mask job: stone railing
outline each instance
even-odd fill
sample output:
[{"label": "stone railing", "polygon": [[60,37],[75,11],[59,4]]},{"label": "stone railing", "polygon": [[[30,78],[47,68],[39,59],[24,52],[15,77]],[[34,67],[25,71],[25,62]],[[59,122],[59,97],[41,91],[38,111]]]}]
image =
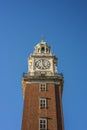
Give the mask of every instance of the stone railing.
[{"label": "stone railing", "polygon": [[57,76],[61,78],[62,76],[63,78],[63,74],[61,73],[57,73],[45,72],[31,72],[33,73],[29,72],[27,73],[23,73],[23,77],[26,78],[24,77],[36,76],[34,77],[45,76]]}]

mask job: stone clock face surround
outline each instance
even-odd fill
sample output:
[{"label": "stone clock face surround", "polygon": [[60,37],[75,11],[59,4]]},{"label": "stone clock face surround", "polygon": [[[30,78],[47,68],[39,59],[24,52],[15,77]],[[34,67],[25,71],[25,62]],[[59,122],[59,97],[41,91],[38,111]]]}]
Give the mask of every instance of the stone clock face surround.
[{"label": "stone clock face surround", "polygon": [[49,60],[45,59],[40,59],[36,61],[35,62],[35,67],[39,69],[49,69],[50,68],[50,64]]}]

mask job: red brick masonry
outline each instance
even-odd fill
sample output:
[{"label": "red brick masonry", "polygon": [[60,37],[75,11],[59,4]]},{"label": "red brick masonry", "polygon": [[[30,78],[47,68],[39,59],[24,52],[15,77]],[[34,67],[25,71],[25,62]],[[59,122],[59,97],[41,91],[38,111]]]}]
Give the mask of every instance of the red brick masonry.
[{"label": "red brick masonry", "polygon": [[[39,118],[42,117],[46,117],[47,119],[47,130],[64,130],[63,122],[62,109],[62,101],[61,97],[62,98],[61,94],[62,89],[61,88],[60,90],[61,86],[59,86],[53,83],[48,83],[47,86],[47,90],[45,91],[40,91],[39,88],[39,83],[32,83],[30,84],[26,84],[26,87],[24,101],[24,108],[23,113],[22,126],[22,130],[40,130],[39,125]],[[39,104],[40,97],[43,97],[47,98],[47,108],[43,109],[40,109]]]}]

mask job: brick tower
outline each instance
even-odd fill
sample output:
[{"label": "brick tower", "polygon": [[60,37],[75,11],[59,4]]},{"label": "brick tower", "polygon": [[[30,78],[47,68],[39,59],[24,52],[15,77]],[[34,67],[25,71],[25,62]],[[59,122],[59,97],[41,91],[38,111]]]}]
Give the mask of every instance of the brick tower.
[{"label": "brick tower", "polygon": [[34,52],[29,56],[28,61],[28,72],[26,75],[24,72],[22,79],[22,84],[24,100],[23,118],[22,121],[22,130],[64,130],[63,118],[62,107],[62,99],[63,81],[63,75],[58,73],[57,68],[57,59],[55,55],[54,56],[50,49],[50,47],[46,42],[42,41],[36,45],[35,48]]}]

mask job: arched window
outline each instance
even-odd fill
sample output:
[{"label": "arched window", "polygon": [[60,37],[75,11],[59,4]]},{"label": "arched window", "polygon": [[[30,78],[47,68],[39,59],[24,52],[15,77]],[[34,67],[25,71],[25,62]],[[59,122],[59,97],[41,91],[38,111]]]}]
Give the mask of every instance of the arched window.
[{"label": "arched window", "polygon": [[45,51],[45,47],[41,47],[41,53],[44,53]]},{"label": "arched window", "polygon": [[46,48],[46,53],[49,53],[49,48]]}]

